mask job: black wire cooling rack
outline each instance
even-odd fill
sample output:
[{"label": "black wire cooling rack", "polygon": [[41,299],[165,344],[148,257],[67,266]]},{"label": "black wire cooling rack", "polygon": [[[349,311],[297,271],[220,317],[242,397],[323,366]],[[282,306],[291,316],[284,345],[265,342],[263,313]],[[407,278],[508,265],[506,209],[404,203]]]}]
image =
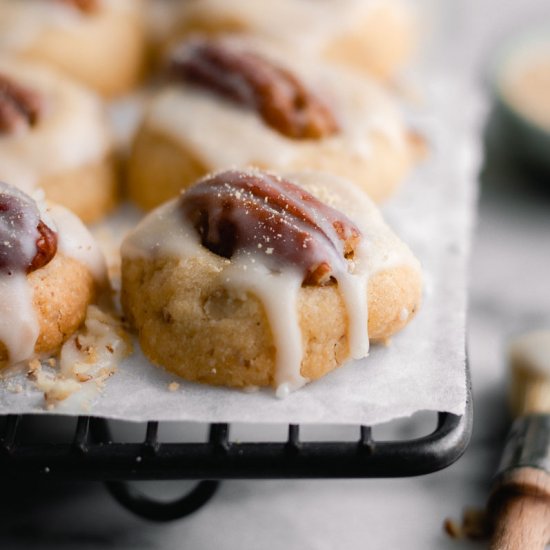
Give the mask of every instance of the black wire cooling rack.
[{"label": "black wire cooling rack", "polygon": [[[199,443],[179,442],[163,442],[158,438],[159,422],[147,422],[144,441],[137,443],[122,442],[113,437],[107,419],[79,416],[74,433],[64,442],[20,441],[22,415],[1,416],[3,423],[0,442],[0,477],[93,480],[103,481],[115,499],[125,507],[139,516],[155,521],[168,521],[188,515],[202,506],[213,496],[221,479],[328,478],[360,478],[403,477],[427,474],[447,467],[459,458],[466,449],[472,430],[473,415],[470,384],[468,375],[468,396],[465,413],[461,416],[437,412],[437,425],[432,433],[415,439],[403,441],[377,441],[370,426],[358,426],[356,441],[301,441],[299,425],[289,425],[286,442],[247,442],[231,441],[229,437],[230,424],[210,424],[208,441]],[[172,502],[157,501],[138,491],[130,482],[137,480],[173,480],[178,479],[201,480],[191,492]],[[55,423],[55,416],[46,420]]]}]

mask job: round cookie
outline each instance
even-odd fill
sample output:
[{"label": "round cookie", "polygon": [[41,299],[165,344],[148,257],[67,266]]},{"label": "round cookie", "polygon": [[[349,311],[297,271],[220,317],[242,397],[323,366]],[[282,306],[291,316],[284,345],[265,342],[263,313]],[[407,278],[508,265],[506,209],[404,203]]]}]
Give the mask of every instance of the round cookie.
[{"label": "round cookie", "polygon": [[49,64],[107,97],[119,95],[133,88],[140,80],[143,74],[146,60],[146,44],[143,5],[142,0],[24,0],[0,0],[0,51],[8,52],[22,58]]},{"label": "round cookie", "polygon": [[86,222],[92,222],[102,217],[116,204],[118,196],[118,171],[111,134],[101,101],[93,94],[65,77],[46,67],[0,57],[0,87],[3,92],[0,96],[0,180],[8,181],[28,192],[38,187],[43,188],[47,198],[71,209]]},{"label": "round cookie", "polygon": [[[122,248],[122,301],[127,317],[137,330],[142,349],[150,360],[189,380],[227,386],[273,386],[282,395],[324,375],[350,359],[364,357],[368,351],[368,340],[386,340],[406,325],[416,312],[421,301],[422,279],[419,264],[410,251],[386,226],[376,208],[364,194],[346,181],[325,174],[309,173],[291,174],[288,179],[302,186],[340,214],[336,226],[357,227],[362,235],[351,262],[342,273],[335,269],[336,259],[330,260],[333,270],[329,279],[302,281],[302,271],[296,276],[296,267],[308,253],[299,250],[294,263],[270,261],[278,255],[275,234],[261,222],[256,228],[246,225],[254,204],[272,204],[280,190],[273,192],[269,186],[278,179],[255,171],[219,173],[192,187],[179,199],[171,201],[149,214],[126,240]],[[208,200],[218,195],[221,203],[210,203],[209,215],[204,214],[204,203],[195,199],[199,188],[215,182]],[[284,234],[279,241],[288,243],[289,237],[283,227],[294,227],[309,216],[307,206],[290,224],[276,223],[277,230]],[[249,245],[238,249],[228,259],[224,245],[236,241]],[[221,239],[216,253],[203,245],[205,237],[216,241],[215,234]],[[198,227],[185,217],[185,200],[199,221]],[[297,201],[289,199],[290,211],[310,201],[302,198]],[[244,233],[235,228],[235,219],[240,219],[248,230]],[[220,211],[225,213],[216,225],[211,215]],[[327,221],[313,213],[320,227]],[[266,177],[269,189],[264,192],[261,183]],[[269,206],[264,213],[280,215]],[[256,187],[253,192],[246,187],[251,180]],[[250,200],[249,193],[259,198],[259,203]],[[308,248],[309,233],[301,244]],[[261,235],[258,241],[249,235]]]},{"label": "round cookie", "polygon": [[105,269],[102,256],[91,235],[77,218],[64,208],[57,206],[44,206],[15,188],[0,182],[0,367],[27,360],[38,354],[47,354],[56,352],[62,344],[81,324],[85,318],[88,305],[93,302],[100,290],[106,286]]},{"label": "round cookie", "polygon": [[172,71],[175,81],[153,98],[133,142],[128,171],[128,192],[131,199],[144,209],[149,209],[176,195],[199,177],[211,171],[243,166],[280,170],[306,169],[326,171],[348,178],[362,188],[378,203],[394,192],[417,159],[417,143],[393,103],[376,84],[367,78],[340,68],[283,60],[280,53],[264,45],[241,39],[195,39],[184,43],[174,54]]},{"label": "round cookie", "polygon": [[416,26],[415,15],[410,4],[399,0],[331,0],[320,2],[312,2],[308,0],[279,0],[265,3],[254,0],[187,0],[181,7],[180,22],[174,35],[181,37],[198,32],[217,35],[227,33],[252,35],[267,39],[294,52],[305,52],[315,57],[353,67],[385,80],[391,79],[410,58],[415,48],[416,38]]}]

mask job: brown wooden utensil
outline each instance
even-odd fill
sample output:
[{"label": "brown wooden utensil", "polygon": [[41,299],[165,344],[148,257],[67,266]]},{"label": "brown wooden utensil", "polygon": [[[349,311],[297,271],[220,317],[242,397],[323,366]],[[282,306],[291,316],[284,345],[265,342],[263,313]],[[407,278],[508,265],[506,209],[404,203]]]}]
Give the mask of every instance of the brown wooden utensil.
[{"label": "brown wooden utensil", "polygon": [[508,437],[489,503],[489,510],[493,524],[493,535],[490,546],[491,550],[542,550],[550,540],[550,330],[530,333],[515,340],[510,349],[511,383],[511,406],[515,419]]}]

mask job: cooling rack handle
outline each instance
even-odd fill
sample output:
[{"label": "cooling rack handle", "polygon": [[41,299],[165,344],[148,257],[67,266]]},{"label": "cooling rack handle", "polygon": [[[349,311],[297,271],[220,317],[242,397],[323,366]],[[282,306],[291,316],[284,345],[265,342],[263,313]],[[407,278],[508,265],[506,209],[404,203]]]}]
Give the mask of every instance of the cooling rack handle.
[{"label": "cooling rack handle", "polygon": [[131,483],[115,481],[105,482],[106,486],[113,498],[129,511],[147,520],[159,522],[166,522],[182,518],[193,513],[209,501],[220,486],[218,481],[205,480],[198,483],[190,492],[176,500],[170,502],[158,501],[149,497],[134,487]]}]

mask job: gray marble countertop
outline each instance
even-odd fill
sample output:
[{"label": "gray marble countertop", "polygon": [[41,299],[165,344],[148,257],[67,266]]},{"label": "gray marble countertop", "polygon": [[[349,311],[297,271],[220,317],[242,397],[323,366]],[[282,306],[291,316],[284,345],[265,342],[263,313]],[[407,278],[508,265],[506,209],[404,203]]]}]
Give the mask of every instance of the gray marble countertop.
[{"label": "gray marble countertop", "polygon": [[[160,525],[143,522],[119,507],[99,484],[18,484],[2,486],[0,547],[8,549],[153,549],[230,549],[283,548],[290,550],[348,548],[442,549],[485,548],[484,543],[450,539],[441,528],[446,517],[459,519],[465,506],[483,507],[510,419],[506,407],[506,375],[505,348],[510,336],[535,327],[550,326],[550,175],[529,177],[508,162],[506,154],[492,141],[483,172],[478,222],[473,243],[470,284],[469,351],[474,391],[475,418],[473,439],[465,455],[449,469],[416,479],[311,481],[233,481],[223,483],[219,492],[205,508],[183,521]],[[457,36],[467,28],[469,39],[459,42],[460,67],[468,78],[480,78],[486,55],[498,38],[518,24],[518,19],[535,20],[543,12],[550,20],[550,7],[542,1],[509,2],[465,0],[459,4],[466,15],[454,30]],[[186,487],[186,483],[154,486],[153,490],[176,495]]]}]

